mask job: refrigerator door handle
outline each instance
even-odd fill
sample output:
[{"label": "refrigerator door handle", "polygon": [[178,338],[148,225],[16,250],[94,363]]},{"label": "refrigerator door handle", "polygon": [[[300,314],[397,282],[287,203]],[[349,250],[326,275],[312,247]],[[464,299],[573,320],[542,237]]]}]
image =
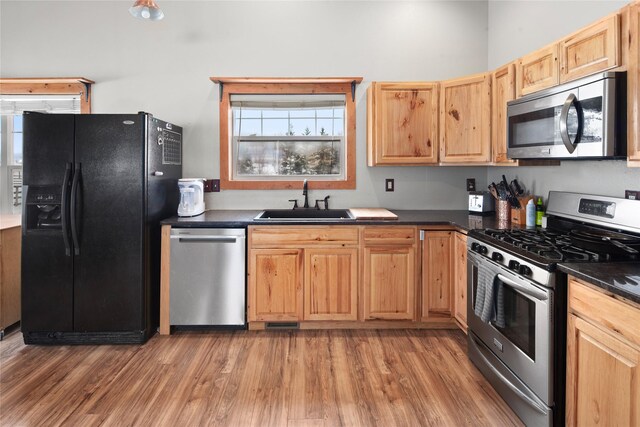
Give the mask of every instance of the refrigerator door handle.
[{"label": "refrigerator door handle", "polygon": [[69,161],[66,165],[66,167],[62,187],[61,214],[61,219],[63,239],[65,247],[65,256],[71,256],[71,248],[69,235],[68,222],[69,200],[69,182],[71,178],[71,171],[72,165]]},{"label": "refrigerator door handle", "polygon": [[73,178],[71,192],[70,211],[71,229],[72,239],[73,237],[74,251],[75,255],[80,255],[80,249],[78,231],[78,222],[79,216],[77,210],[78,194],[78,190],[81,172],[81,163],[75,163],[75,172]]}]

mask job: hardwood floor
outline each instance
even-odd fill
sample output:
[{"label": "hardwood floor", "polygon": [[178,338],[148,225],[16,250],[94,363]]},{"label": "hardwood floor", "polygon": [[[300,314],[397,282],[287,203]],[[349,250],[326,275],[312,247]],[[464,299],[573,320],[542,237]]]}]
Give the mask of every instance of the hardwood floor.
[{"label": "hardwood floor", "polygon": [[466,357],[466,338],[462,332],[442,330],[348,330],[318,331],[289,331],[179,332],[171,336],[155,336],[144,346],[73,346],[50,347],[24,346],[21,333],[10,334],[0,344],[0,426],[42,426],[48,425],[115,426],[131,425],[202,426],[400,426],[523,425]]}]

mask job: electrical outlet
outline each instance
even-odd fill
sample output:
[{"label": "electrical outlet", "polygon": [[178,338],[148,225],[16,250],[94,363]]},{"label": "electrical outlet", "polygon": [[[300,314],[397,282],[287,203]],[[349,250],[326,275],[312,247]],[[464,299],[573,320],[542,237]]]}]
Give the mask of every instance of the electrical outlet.
[{"label": "electrical outlet", "polygon": [[627,199],[636,200],[640,200],[640,191],[629,190],[625,190],[625,198]]},{"label": "electrical outlet", "polygon": [[219,192],[220,190],[220,180],[218,179],[206,179],[204,185],[204,192]]},{"label": "electrical outlet", "polygon": [[394,192],[394,179],[385,179],[385,191],[388,192]]},{"label": "electrical outlet", "polygon": [[467,179],[466,180],[466,187],[467,191],[476,191],[476,180],[473,178],[469,178]]}]

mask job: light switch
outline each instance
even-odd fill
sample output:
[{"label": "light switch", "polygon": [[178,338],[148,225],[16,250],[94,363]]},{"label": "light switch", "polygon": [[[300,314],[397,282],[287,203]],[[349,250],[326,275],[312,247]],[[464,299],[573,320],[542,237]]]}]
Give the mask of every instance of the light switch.
[{"label": "light switch", "polygon": [[394,179],[386,179],[385,182],[385,191],[388,192],[394,192]]}]

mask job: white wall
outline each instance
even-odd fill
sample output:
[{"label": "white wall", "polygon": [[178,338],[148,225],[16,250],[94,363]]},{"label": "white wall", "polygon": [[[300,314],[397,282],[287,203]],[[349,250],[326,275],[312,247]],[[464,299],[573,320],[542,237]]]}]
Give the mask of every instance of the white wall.
[{"label": "white wall", "polygon": [[[624,5],[620,1],[296,1],[180,1],[158,0],[167,17],[161,22],[144,22],[133,19],[126,10],[134,1],[0,1],[0,6],[0,76],[7,77],[83,76],[94,80],[93,111],[99,113],[146,111],[185,127],[184,176],[219,177],[218,87],[209,81],[209,76],[361,76],[365,79],[356,92],[357,118],[357,190],[311,191],[312,199],[330,194],[333,207],[380,206],[395,208],[466,209],[465,177],[475,177],[481,189],[505,172],[510,179],[516,175],[539,194],[545,194],[550,188],[618,194],[625,188],[640,188],[640,169],[627,169],[623,162],[566,162],[555,168],[415,167],[366,167],[366,89],[372,80],[441,80],[492,69],[560,37]],[[207,195],[207,208],[244,208],[287,207],[286,199],[301,198],[300,191],[226,191]],[[384,178],[396,179],[396,192],[384,193]]]},{"label": "white wall", "polygon": [[[93,93],[93,111],[99,113],[147,111],[184,127],[184,176],[219,177],[218,87],[209,81],[209,76],[363,76],[364,80],[357,90],[357,191],[311,191],[311,197],[320,198],[330,193],[332,207],[381,206],[401,208],[452,209],[466,207],[465,177],[476,177],[482,186],[486,185],[486,168],[439,168],[411,167],[367,168],[366,163],[366,89],[372,80],[435,80],[484,71],[487,64],[487,2],[308,1],[298,2],[194,1],[158,1],[167,16],[160,22],[142,22],[131,17],[127,10],[133,1],[82,2],[44,1],[4,1],[0,2],[0,73],[3,77],[54,76],[84,76],[96,81]],[[207,208],[245,208],[286,207],[288,198],[301,198],[301,191],[224,191],[207,195]],[[384,178],[396,179],[396,192],[384,193]]]},{"label": "white wall", "polygon": [[[490,69],[495,68],[571,33],[592,22],[623,7],[628,1],[500,1],[491,0],[488,5],[488,64]],[[503,173],[510,179],[516,177],[537,194],[546,197],[549,190],[572,191],[623,197],[625,189],[640,190],[640,168],[626,168],[626,161],[565,161],[558,167],[487,168],[487,182],[498,181]]]}]

